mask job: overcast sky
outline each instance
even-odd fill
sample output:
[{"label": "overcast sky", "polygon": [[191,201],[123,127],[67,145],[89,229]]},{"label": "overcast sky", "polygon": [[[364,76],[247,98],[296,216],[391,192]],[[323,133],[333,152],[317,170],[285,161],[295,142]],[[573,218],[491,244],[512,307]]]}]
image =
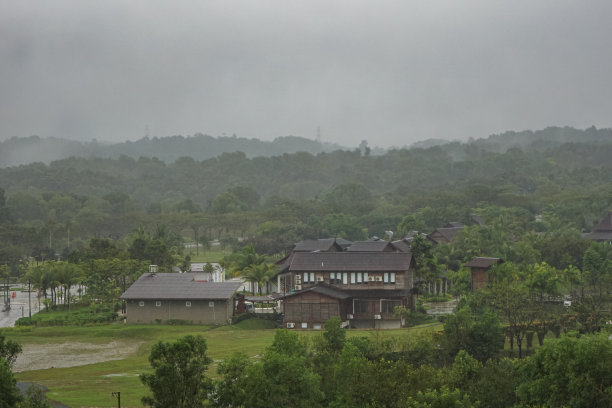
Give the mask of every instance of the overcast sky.
[{"label": "overcast sky", "polygon": [[612,1],[541,0],[483,1],[446,0],[398,1],[286,1],[156,1],[152,0],[100,1],[0,1],[0,140],[33,134],[87,140],[125,141],[149,136],[190,135],[199,132],[216,136],[224,134],[268,140],[278,136],[295,135],[315,139],[319,126],[322,140],[354,147],[364,138],[372,145],[401,146],[427,138],[463,139],[483,137],[508,130],[538,129],[551,125],[612,127]]}]

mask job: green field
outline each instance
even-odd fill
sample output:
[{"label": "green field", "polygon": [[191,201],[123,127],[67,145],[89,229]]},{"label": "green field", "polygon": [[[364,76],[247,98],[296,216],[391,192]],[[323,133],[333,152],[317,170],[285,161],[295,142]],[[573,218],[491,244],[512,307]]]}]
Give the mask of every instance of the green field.
[{"label": "green field", "polygon": [[222,249],[221,246],[214,246],[208,249],[200,248],[196,256],[196,248],[186,248],[184,252],[185,255],[189,255],[191,258],[191,262],[219,262],[223,257],[232,253],[232,249]]},{"label": "green field", "polygon": [[[218,363],[234,352],[240,351],[254,358],[262,354],[267,346],[271,344],[275,330],[270,328],[271,321],[250,319],[233,326],[214,327],[206,326],[125,325],[121,323],[87,327],[51,327],[3,330],[6,337],[19,342],[23,345],[55,344],[59,347],[68,343],[89,343],[103,345],[113,342],[126,343],[141,343],[136,352],[126,356],[124,359],[66,368],[54,368],[16,373],[18,381],[30,381],[42,384],[49,388],[48,397],[72,407],[116,407],[116,400],[111,396],[111,392],[121,391],[121,407],[138,407],[142,396],[147,393],[147,389],[141,385],[138,375],[150,369],[147,359],[152,344],[158,341],[172,341],[189,334],[200,334],[207,339],[209,356],[214,360],[209,369],[209,374],[214,377]],[[399,330],[380,331],[376,330],[349,330],[348,336],[368,336],[376,340],[395,338],[399,339],[406,338],[424,330],[434,330],[440,327],[427,327]],[[314,331],[302,331],[305,336],[316,336],[322,333]]]}]

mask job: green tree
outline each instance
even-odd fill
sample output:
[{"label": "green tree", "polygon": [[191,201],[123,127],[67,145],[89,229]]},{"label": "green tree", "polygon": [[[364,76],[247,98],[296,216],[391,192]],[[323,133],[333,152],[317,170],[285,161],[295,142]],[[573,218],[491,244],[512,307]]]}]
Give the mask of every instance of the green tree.
[{"label": "green tree", "polygon": [[205,375],[205,371],[212,360],[206,355],[207,348],[205,339],[200,336],[193,336],[189,335],[179,339],[173,343],[159,342],[153,346],[149,359],[151,366],[154,370],[154,374],[142,374],[139,379],[151,390],[152,396],[142,397],[143,404],[155,408],[192,408],[203,407],[209,393],[212,389],[212,382]]},{"label": "green tree", "polygon": [[575,407],[608,407],[612,405],[612,343],[606,335],[586,335],[579,338],[564,337],[546,341],[543,346],[537,349],[535,355],[528,357],[519,364],[519,372],[520,384],[517,390],[517,394],[522,404],[526,406]]},{"label": "green tree", "polygon": [[18,355],[22,349],[20,344],[11,340],[6,340],[5,336],[0,332],[0,358],[7,362],[9,367],[13,365]]},{"label": "green tree", "polygon": [[26,392],[25,399],[19,408],[52,408],[52,405],[46,397],[42,388],[42,387],[35,385],[30,385]]},{"label": "green tree", "polygon": [[275,264],[265,263],[253,264],[244,269],[242,275],[246,281],[252,284],[257,284],[259,296],[262,294],[262,288],[268,283],[269,283],[276,273],[277,269]]},{"label": "green tree", "polygon": [[246,385],[249,380],[247,375],[253,364],[246,355],[239,353],[235,353],[218,365],[217,373],[221,378],[215,383],[214,388],[211,398],[211,406],[221,408],[232,408],[243,407],[247,398],[246,393]]},{"label": "green tree", "polygon": [[0,408],[16,408],[22,399],[22,398],[16,385],[16,381],[12,374],[11,367],[5,359],[0,358]]},{"label": "green tree", "polygon": [[453,356],[463,349],[465,351],[478,360],[485,361],[498,353],[503,347],[505,341],[501,325],[497,316],[494,312],[488,310],[478,313],[473,313],[469,307],[463,307],[457,311],[454,315],[448,315],[444,323],[444,330],[443,337],[445,345],[451,356]]}]

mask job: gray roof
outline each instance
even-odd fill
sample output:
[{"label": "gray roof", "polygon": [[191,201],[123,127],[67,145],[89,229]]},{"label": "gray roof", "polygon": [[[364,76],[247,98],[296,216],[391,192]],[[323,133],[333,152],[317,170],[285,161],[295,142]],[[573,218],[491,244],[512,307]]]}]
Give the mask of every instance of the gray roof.
[{"label": "gray roof", "polygon": [[326,238],[328,239],[307,240],[301,241],[296,244],[293,250],[295,252],[307,252],[320,251],[343,250],[339,243],[338,244],[334,238]]},{"label": "gray roof", "polygon": [[612,231],[594,231],[594,232],[582,234],[583,238],[599,241],[612,241]]},{"label": "gray roof", "polygon": [[391,242],[391,245],[399,251],[402,252],[411,252],[411,247],[409,241],[403,240],[399,240]]},{"label": "gray roof", "polygon": [[497,263],[501,263],[501,259],[499,258],[487,257],[476,257],[469,262],[464,265],[468,267],[484,268],[488,268]]},{"label": "gray roof", "polygon": [[612,211],[605,216],[602,220],[594,229],[594,231],[599,231],[597,232],[606,231],[612,232]]},{"label": "gray roof", "polygon": [[434,238],[433,235],[437,232],[450,242],[451,241],[452,241],[455,236],[459,231],[463,230],[463,227],[454,227],[450,228],[438,228],[428,235],[431,239],[437,241],[435,242],[440,242]]},{"label": "gray roof", "polygon": [[352,245],[347,248],[346,251],[351,252],[377,252],[390,251],[394,250],[390,246],[389,242],[382,240],[377,241],[356,241],[352,243]]},{"label": "gray roof", "polygon": [[390,298],[405,297],[409,293],[405,290],[391,289],[356,289],[352,290],[340,289],[324,284],[320,284],[285,296],[286,297],[294,296],[309,292],[313,292],[337,299],[342,300],[353,298]]},{"label": "gray roof", "polygon": [[289,270],[290,272],[309,271],[331,271],[370,272],[399,271],[401,272],[409,270],[412,257],[411,253],[391,252],[329,252],[299,253],[294,254]]},{"label": "gray roof", "polygon": [[230,299],[243,282],[226,281],[228,282],[204,282],[195,280],[196,274],[190,273],[159,273],[155,274],[145,273],[119,298],[124,299],[154,299],[158,300],[167,299],[206,300],[223,300]]}]

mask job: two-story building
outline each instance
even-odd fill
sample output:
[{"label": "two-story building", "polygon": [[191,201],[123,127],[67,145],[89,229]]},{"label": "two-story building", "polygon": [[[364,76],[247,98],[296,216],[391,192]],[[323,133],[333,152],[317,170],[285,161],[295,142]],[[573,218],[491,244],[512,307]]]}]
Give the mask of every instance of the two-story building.
[{"label": "two-story building", "polygon": [[325,321],[334,316],[340,317],[345,326],[357,328],[385,328],[402,327],[402,318],[394,313],[397,306],[412,307],[412,296],[414,263],[410,252],[405,252],[408,247],[402,242],[391,243],[384,241],[364,241],[353,243],[344,249],[334,245],[327,246],[326,251],[319,248],[312,251],[299,251],[306,246],[300,244],[296,245],[296,250],[285,261],[278,276],[278,286],[285,294],[282,301],[285,325],[289,328],[321,328]]}]

